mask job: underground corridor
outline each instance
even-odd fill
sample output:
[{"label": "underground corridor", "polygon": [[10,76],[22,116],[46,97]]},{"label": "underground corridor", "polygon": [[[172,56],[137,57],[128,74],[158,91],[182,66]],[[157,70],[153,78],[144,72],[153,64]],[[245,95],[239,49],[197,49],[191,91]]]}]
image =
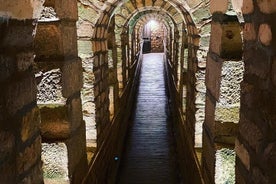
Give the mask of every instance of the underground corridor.
[{"label": "underground corridor", "polygon": [[127,142],[125,145],[125,151],[121,163],[121,167],[117,183],[133,183],[131,184],[140,183],[165,183],[179,183],[177,178],[178,173],[177,169],[176,156],[174,145],[172,124],[170,116],[168,100],[165,87],[163,55],[162,53],[152,53],[143,55],[140,82],[137,96],[136,105],[133,115],[133,123],[131,124],[127,134]]},{"label": "underground corridor", "polygon": [[276,176],[276,1],[272,0],[16,0],[12,1],[0,0],[0,103],[0,184],[183,184],[275,184]]}]

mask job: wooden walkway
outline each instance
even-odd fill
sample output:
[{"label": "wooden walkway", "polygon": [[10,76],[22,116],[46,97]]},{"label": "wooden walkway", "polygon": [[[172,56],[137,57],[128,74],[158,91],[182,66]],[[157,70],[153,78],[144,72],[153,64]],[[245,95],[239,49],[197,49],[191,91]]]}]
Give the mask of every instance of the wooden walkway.
[{"label": "wooden walkway", "polygon": [[178,173],[176,165],[176,157],[174,141],[168,107],[168,100],[166,94],[164,76],[164,71],[163,54],[157,53],[150,54],[145,54],[143,60],[141,75],[136,107],[133,116],[133,124],[129,130],[125,147],[125,152],[121,161],[120,170],[117,180],[117,184],[173,184],[180,183],[178,180]]}]

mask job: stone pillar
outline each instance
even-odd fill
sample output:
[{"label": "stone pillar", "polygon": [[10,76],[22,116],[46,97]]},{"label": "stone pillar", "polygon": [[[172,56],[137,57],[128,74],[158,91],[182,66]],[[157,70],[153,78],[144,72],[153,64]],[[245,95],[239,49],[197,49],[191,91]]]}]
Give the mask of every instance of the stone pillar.
[{"label": "stone pillar", "polygon": [[68,163],[70,182],[73,183],[80,183],[84,177],[87,171],[86,139],[85,130],[85,125],[83,120],[82,111],[82,105],[80,96],[80,92],[83,85],[82,65],[81,61],[78,57],[77,46],[77,41],[76,22],[78,18],[77,2],[74,0],[61,0],[59,1],[55,1],[55,8],[58,16],[61,20],[62,28],[63,26],[62,33],[63,54],[64,58],[63,65],[61,69],[62,73],[62,93],[65,98],[67,98],[66,104],[67,108],[68,118],[70,125],[70,137],[65,141],[68,151]]},{"label": "stone pillar", "polygon": [[[109,92],[108,75],[109,77],[108,70],[108,60],[107,39],[103,37],[101,41],[97,41],[96,42],[97,38],[93,41],[93,47],[95,48],[94,53],[94,64],[93,69],[95,77],[94,89],[95,101],[96,112],[97,138],[97,145],[100,146],[105,138],[105,131],[104,131],[110,124],[109,125],[110,120],[109,109]],[[97,25],[96,32],[97,35],[101,34],[97,32],[102,32],[101,26]]]},{"label": "stone pillar", "polygon": [[0,83],[2,87],[0,94],[0,140],[1,144],[0,163],[1,182],[6,183],[42,183],[43,179],[41,169],[41,140],[39,128],[40,119],[39,112],[36,103],[36,83],[32,67],[34,55],[33,48],[33,33],[34,29],[33,20],[25,20],[5,19],[0,17],[1,21],[0,26],[1,41],[0,42]]},{"label": "stone pillar", "polygon": [[[230,173],[228,178],[225,176],[221,177],[220,171],[225,169],[223,168],[226,161],[222,155],[226,155],[229,160],[234,160],[234,140],[236,135],[238,118],[235,119],[230,116],[233,114],[237,116],[239,111],[233,111],[228,103],[222,104],[226,97],[224,88],[230,87],[234,84],[227,85],[225,81],[222,85],[221,81],[229,74],[224,73],[222,77],[222,69],[224,65],[227,65],[229,70],[233,70],[231,74],[235,73],[233,65],[229,63],[241,60],[242,47],[240,32],[240,27],[236,16],[228,15],[226,13],[228,6],[228,1],[226,0],[221,1],[215,0],[210,1],[210,10],[212,14],[211,30],[210,45],[207,59],[206,78],[205,85],[206,83],[206,96],[205,119],[203,127],[203,143],[202,166],[204,180],[208,183],[214,183],[226,180],[234,182],[235,178],[234,179]],[[234,161],[233,162],[232,168],[230,172],[234,172]],[[232,78],[239,78],[240,74]],[[226,170],[224,175],[228,175]],[[228,167],[232,167],[229,164],[228,162]]]},{"label": "stone pillar", "polygon": [[195,117],[196,113],[196,90],[195,85],[197,80],[196,76],[197,70],[198,72],[197,63],[197,51],[198,47],[194,43],[194,37],[195,39],[197,33],[193,30],[195,30],[195,25],[192,21],[192,19],[189,15],[188,18],[191,22],[187,25],[188,33],[187,37],[188,41],[188,51],[187,62],[188,64],[186,73],[186,77],[188,80],[186,83],[187,95],[186,99],[187,99],[186,105],[186,109],[187,133],[188,133],[187,137],[189,137],[188,142],[192,149],[194,147],[195,131],[195,127],[196,121]]},{"label": "stone pillar", "polygon": [[114,28],[116,42],[116,46],[117,52],[116,50],[117,56],[117,78],[119,85],[119,96],[121,96],[123,91],[124,85],[124,81],[123,58],[123,45],[121,37],[122,29],[122,25],[125,20],[121,16],[115,15],[115,30]]},{"label": "stone pillar", "polygon": [[122,60],[122,71],[123,83],[123,87],[124,89],[127,83],[127,49],[128,39],[127,39],[128,37],[126,33],[122,33],[121,38],[121,42],[122,46],[121,44]]},{"label": "stone pillar", "polygon": [[241,105],[239,129],[235,150],[237,154],[236,163],[236,181],[241,184],[250,183],[275,183],[276,179],[276,125],[276,84],[275,80],[276,64],[276,59],[275,55],[276,49],[275,39],[276,35],[276,25],[275,23],[276,1],[256,1],[248,0],[243,2],[240,7],[245,21],[243,30],[244,36],[244,55],[245,71],[244,80],[241,86]]},{"label": "stone pillar", "polygon": [[[44,165],[45,176],[45,180],[49,180],[53,179],[57,181],[61,179],[67,180],[71,183],[80,183],[84,177],[87,171],[86,139],[85,136],[85,126],[82,114],[82,105],[80,96],[80,92],[83,83],[82,70],[82,64],[77,52],[77,41],[76,22],[78,18],[77,11],[77,2],[73,0],[67,1],[47,1],[44,9],[38,23],[37,32],[35,42],[36,59],[38,88],[39,89],[38,98],[39,105],[41,109],[41,131],[44,143],[43,150],[44,158],[52,158],[47,156],[51,153],[52,149],[63,150],[64,152],[54,156],[61,157],[67,155],[68,163],[65,163],[64,173],[54,179],[51,175],[48,178],[48,166]],[[49,10],[51,10],[50,14],[55,14],[55,17],[48,18]]]},{"label": "stone pillar", "polygon": [[119,92],[118,88],[117,71],[117,55],[116,50],[117,52],[116,45],[116,40],[114,31],[115,27],[115,17],[113,17],[110,22],[108,29],[108,65],[109,75],[108,79],[109,91],[109,107],[110,117],[110,121],[114,121],[113,120],[117,113],[119,108]]},{"label": "stone pillar", "polygon": [[78,16],[79,16],[77,24],[78,51],[78,54],[82,61],[83,73],[83,86],[81,94],[82,102],[83,118],[85,122],[86,130],[86,140],[88,159],[90,160],[93,156],[96,150],[97,144],[97,132],[95,114],[96,109],[95,104],[95,93],[94,88],[95,76],[93,71],[94,63],[97,61],[92,49],[92,40],[94,32],[94,28],[98,17],[98,9],[94,9],[95,7],[88,6],[83,2],[78,2]]}]

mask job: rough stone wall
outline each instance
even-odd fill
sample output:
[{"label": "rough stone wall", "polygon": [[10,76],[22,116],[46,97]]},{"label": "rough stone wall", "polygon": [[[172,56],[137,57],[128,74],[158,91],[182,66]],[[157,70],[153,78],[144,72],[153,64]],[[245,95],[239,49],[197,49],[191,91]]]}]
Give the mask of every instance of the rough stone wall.
[{"label": "rough stone wall", "polygon": [[202,148],[202,125],[204,120],[205,98],[206,89],[204,84],[208,47],[209,49],[210,29],[210,25],[211,17],[209,9],[209,1],[204,1],[198,0],[194,1],[189,1],[183,2],[185,7],[189,7],[189,12],[191,12],[189,20],[193,20],[193,23],[187,25],[187,43],[185,43],[188,51],[187,66],[183,71],[185,76],[186,85],[184,86],[186,93],[186,101],[187,101],[185,109],[186,113],[186,119],[190,130],[189,133],[192,141],[191,144],[198,148]]},{"label": "rough stone wall", "polygon": [[97,9],[93,9],[89,4],[90,2],[82,3],[78,1],[78,19],[77,24],[78,54],[82,61],[83,79],[83,86],[81,94],[82,102],[83,118],[85,122],[86,130],[86,142],[89,158],[91,158],[95,151],[97,138],[96,124],[95,109],[95,101],[94,88],[95,76],[93,70],[94,65],[93,63],[95,58],[93,52],[92,47],[92,43],[91,39],[92,39],[97,18],[98,18],[99,14]]},{"label": "rough stone wall", "polygon": [[241,106],[239,128],[235,149],[237,154],[236,167],[236,179],[237,183],[275,183],[276,179],[276,159],[275,155],[276,149],[275,135],[276,137],[275,126],[276,105],[275,96],[275,65],[276,61],[275,56],[276,46],[275,41],[276,31],[275,19],[276,5],[276,1],[256,1],[248,0],[237,8],[242,11],[245,23],[243,27],[244,41],[244,58],[245,70],[244,79],[241,85]]},{"label": "rough stone wall", "polygon": [[151,52],[164,52],[164,46],[163,42],[164,38],[164,26],[163,26],[159,24],[157,26],[152,29],[151,36]]}]

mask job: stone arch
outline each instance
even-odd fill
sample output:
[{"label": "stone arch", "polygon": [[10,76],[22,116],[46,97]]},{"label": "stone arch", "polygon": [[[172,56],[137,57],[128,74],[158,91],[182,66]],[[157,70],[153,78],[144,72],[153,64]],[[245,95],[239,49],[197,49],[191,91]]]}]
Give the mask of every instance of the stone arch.
[{"label": "stone arch", "polygon": [[[103,11],[104,13],[99,16],[98,23],[94,24],[97,25],[93,33],[92,46],[94,52],[93,53],[96,61],[96,65],[102,62],[106,56],[105,52],[107,47],[107,41],[106,43],[107,35],[107,29],[109,21],[112,15],[114,14],[113,11],[118,11],[117,9],[120,7],[115,8],[118,2],[115,2],[113,5],[106,3],[106,9],[108,9],[108,11]],[[99,85],[95,84],[94,88],[95,92],[95,100],[97,104],[97,97],[102,96],[107,91],[103,92],[104,91],[99,92],[99,89],[97,89]],[[100,104],[96,105],[96,110],[100,111],[102,111],[98,109],[109,109],[106,107],[100,107]],[[103,78],[107,79],[109,77],[107,75],[103,76],[96,76],[95,77],[96,82],[97,81],[102,79],[97,79],[97,77]],[[105,126],[109,122],[106,120],[103,121],[105,122],[101,121],[101,125],[97,125],[100,126]],[[94,73],[106,73],[104,72],[99,72],[101,71],[96,72],[94,66]],[[171,5],[167,5],[169,9],[173,9]],[[97,116],[101,115],[97,115],[97,111],[96,113],[96,123],[97,121]],[[100,50],[102,52],[99,54]]]},{"label": "stone arch", "polygon": [[[191,16],[183,7],[183,6],[176,2],[172,5],[167,2],[156,1],[149,9],[154,9],[158,4],[165,10],[171,11],[172,16],[177,16],[173,18],[182,24],[178,24],[177,29],[182,30],[178,33],[182,35],[184,28],[188,32],[184,34],[187,38],[187,43],[182,45],[182,50],[178,51],[174,50],[176,52],[170,61],[172,66],[176,66],[177,61],[184,57],[184,52],[183,50],[186,44],[189,50],[187,60],[189,64],[187,71],[187,77],[191,82],[186,84],[190,86],[187,95],[190,100],[187,104],[190,116],[194,117],[195,107],[195,93],[192,89],[196,80],[195,76],[198,69],[198,65],[196,57],[196,52],[199,47],[199,34],[196,25],[193,21]],[[96,99],[101,99],[108,100],[108,91],[107,82],[103,82],[103,80],[107,81],[108,75],[105,71],[107,71],[106,55],[108,46],[107,38],[108,34],[108,26],[112,17],[116,15],[120,8],[117,3],[119,2],[106,3],[101,11],[99,10],[98,20],[93,24],[94,28],[92,39],[93,57],[94,62],[97,68],[93,68],[95,74],[98,74],[99,79],[96,79],[95,92],[97,95]],[[103,135],[98,135],[97,140],[100,144],[104,142],[104,137],[107,135],[112,134],[112,127],[119,126],[115,124],[110,125],[109,118],[106,118],[102,115],[108,113],[108,106],[106,101],[95,100],[98,105],[96,103],[96,121],[101,123],[97,125]],[[191,130],[189,135],[185,135],[190,138],[182,138],[184,140],[179,140],[178,144],[180,144],[180,149],[184,150],[188,147],[193,149],[194,141],[188,142],[194,135],[195,118],[191,118],[190,122],[186,124],[178,124],[179,127]],[[93,179],[99,179],[94,174],[98,172],[91,168],[91,174],[89,177],[91,181],[96,181]],[[172,67],[170,70],[177,76],[177,67]],[[181,112],[183,107],[183,104],[179,103],[179,97],[174,103],[179,105],[181,104]],[[182,116],[178,114],[176,119],[183,122]],[[177,89],[173,89],[173,93],[182,97],[183,95],[179,95]],[[142,4],[135,4],[143,11],[143,1]],[[182,44],[182,40],[179,38],[185,38],[180,36],[176,39]],[[135,5],[128,4],[129,11],[131,11],[129,5],[135,9]],[[121,36],[118,34],[117,40],[121,40]],[[107,162],[113,158],[109,157],[106,161]],[[183,26],[185,21],[187,26]],[[178,53],[181,53],[181,57],[179,57]],[[92,174],[96,178],[92,179]],[[123,13],[127,14],[127,10]],[[175,48],[179,47],[175,44]],[[108,175],[108,171],[104,174]],[[127,90],[127,85],[124,86]],[[122,92],[122,98],[124,96]],[[183,135],[183,132],[179,133]],[[194,166],[195,169],[198,166]]]}]

